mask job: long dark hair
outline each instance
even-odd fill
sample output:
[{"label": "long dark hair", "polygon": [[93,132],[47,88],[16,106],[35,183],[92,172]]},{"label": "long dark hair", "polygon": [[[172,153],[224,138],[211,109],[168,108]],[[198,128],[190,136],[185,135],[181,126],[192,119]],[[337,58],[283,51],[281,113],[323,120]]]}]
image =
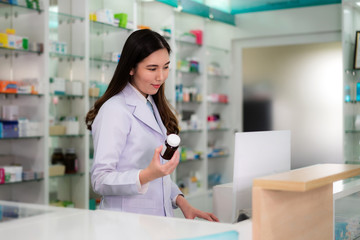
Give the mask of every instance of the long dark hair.
[{"label": "long dark hair", "polygon": [[[139,62],[140,62],[154,52],[165,48],[170,55],[171,49],[167,42],[160,34],[148,29],[144,29],[142,30],[138,30],[134,32],[129,36],[124,45],[118,65],[106,91],[102,97],[96,101],[94,105],[86,115],[86,124],[88,129],[91,130],[92,124],[101,106],[109,99],[123,90],[131,79],[130,73],[131,69],[136,68]],[[167,130],[167,134],[173,133],[177,134],[179,133],[178,122],[176,117],[172,111],[170,105],[165,96],[165,84],[162,84],[157,93],[152,96],[157,106],[162,120]]]}]

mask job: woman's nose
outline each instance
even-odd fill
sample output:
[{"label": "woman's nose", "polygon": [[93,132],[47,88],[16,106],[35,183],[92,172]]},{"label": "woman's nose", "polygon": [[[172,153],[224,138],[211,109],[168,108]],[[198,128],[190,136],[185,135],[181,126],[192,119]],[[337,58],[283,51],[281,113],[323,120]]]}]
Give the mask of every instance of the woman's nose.
[{"label": "woman's nose", "polygon": [[165,74],[163,70],[161,69],[159,69],[157,73],[157,79],[155,80],[162,81],[163,81],[165,76]]}]

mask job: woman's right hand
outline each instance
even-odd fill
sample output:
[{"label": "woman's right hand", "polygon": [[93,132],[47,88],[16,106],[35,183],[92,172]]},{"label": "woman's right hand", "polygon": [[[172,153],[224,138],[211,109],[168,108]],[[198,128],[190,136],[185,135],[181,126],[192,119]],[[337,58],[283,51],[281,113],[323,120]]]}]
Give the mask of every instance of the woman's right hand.
[{"label": "woman's right hand", "polygon": [[140,171],[140,175],[139,176],[141,185],[145,184],[153,180],[170,174],[174,171],[177,166],[179,162],[179,152],[177,151],[176,150],[172,158],[164,164],[161,164],[160,159],[160,155],[163,146],[159,146],[157,149],[156,147],[152,160],[148,166],[148,167]]}]

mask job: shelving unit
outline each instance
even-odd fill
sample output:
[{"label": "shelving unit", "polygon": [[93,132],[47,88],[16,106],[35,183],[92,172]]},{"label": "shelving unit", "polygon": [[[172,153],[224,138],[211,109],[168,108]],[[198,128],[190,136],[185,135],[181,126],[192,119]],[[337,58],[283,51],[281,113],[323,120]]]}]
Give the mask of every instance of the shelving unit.
[{"label": "shelving unit", "polygon": [[[89,173],[93,159],[92,138],[84,123],[85,114],[99,97],[90,94],[88,90],[94,86],[100,87],[100,95],[104,92],[115,71],[118,56],[127,37],[140,25],[148,26],[162,34],[170,29],[171,35],[164,35],[172,48],[170,71],[165,90],[169,101],[175,108],[178,113],[184,115],[184,111],[191,112],[197,116],[195,125],[180,130],[183,146],[201,152],[201,156],[187,158],[181,162],[172,176],[175,182],[180,183],[190,177],[189,173],[200,177],[197,189],[186,196],[195,206],[204,210],[211,210],[211,190],[208,183],[208,175],[212,173],[221,173],[223,182],[231,181],[232,172],[227,170],[232,168],[232,144],[225,139],[232,138],[231,122],[226,121],[217,129],[208,129],[207,115],[221,110],[225,120],[232,107],[231,103],[207,102],[207,95],[224,85],[231,85],[230,56],[229,46],[219,46],[223,40],[212,31],[217,28],[225,29],[230,32],[236,29],[223,23],[218,24],[205,18],[182,12],[173,6],[156,1],[148,1],[128,0],[124,1],[66,0],[41,0],[40,5],[41,9],[30,9],[25,6],[18,6],[0,1],[0,32],[4,32],[6,28],[14,28],[19,35],[29,37],[29,43],[42,43],[42,50],[25,50],[0,47],[0,80],[18,80],[29,77],[39,79],[39,92],[35,94],[7,93],[0,93],[0,105],[16,105],[25,109],[24,116],[42,123],[45,130],[37,136],[0,139],[0,162],[2,155],[10,155],[18,158],[25,157],[32,160],[19,160],[23,165],[44,173],[44,177],[38,180],[14,184],[1,185],[0,199],[5,200],[47,204],[56,200],[71,201],[76,208],[89,208],[89,198],[99,198],[91,190]],[[64,155],[67,148],[75,148],[78,159],[79,167],[77,174],[67,174],[60,176],[49,176],[51,165],[51,156],[55,148],[62,148]],[[93,14],[100,9],[110,9],[115,13],[127,13],[129,24],[124,28],[93,19]],[[79,133],[57,134],[49,130],[53,123],[60,124],[59,120],[67,116],[77,117],[79,124]],[[81,83],[82,90],[81,94],[73,94],[69,92],[54,91],[54,84],[59,77],[69,83],[77,82]],[[218,139],[229,146],[229,151],[225,154],[211,158],[208,154],[208,143],[209,139]],[[203,31],[203,44],[198,44],[184,40],[183,34],[195,29]],[[197,97],[180,100],[175,87],[180,84],[196,93]],[[217,58],[222,64],[222,74],[209,74],[206,69],[212,58]],[[200,64],[198,70],[186,69],[177,66],[178,60],[188,60],[189,56]],[[27,26],[23,22],[32,22],[37,24]]]},{"label": "shelving unit", "polygon": [[342,1],[343,17],[343,36],[342,40],[343,52],[343,68],[344,70],[343,75],[344,83],[343,87],[344,91],[343,105],[344,117],[344,158],[346,163],[356,164],[360,164],[360,149],[359,145],[360,137],[359,132],[360,134],[360,108],[356,96],[356,85],[360,80],[360,69],[354,69],[355,35],[360,26],[357,20],[360,16],[360,10],[355,1],[352,0]]},{"label": "shelving unit", "polygon": [[[85,43],[87,38],[86,25],[87,14],[85,1],[74,1],[70,0],[62,1],[56,1],[50,0],[49,5],[49,40],[51,44],[49,51],[49,68],[48,72],[51,79],[61,78],[60,87],[55,91],[58,86],[56,80],[50,84],[49,93],[49,115],[50,125],[60,125],[67,124],[66,133],[56,134],[51,133],[48,137],[49,159],[49,167],[51,167],[51,156],[55,148],[62,149],[65,159],[70,149],[74,149],[77,157],[77,172],[72,174],[66,174],[59,176],[50,176],[49,181],[49,204],[60,201],[71,202],[76,208],[88,208],[89,194],[87,186],[89,185],[88,176],[88,146],[86,141],[87,137],[83,123],[88,106],[87,95],[87,57],[88,51]],[[70,125],[78,125],[79,130],[71,130]]]},{"label": "shelving unit", "polygon": [[[197,160],[187,160],[183,157],[172,177],[178,185],[185,185],[189,178],[196,175],[198,179],[198,187],[186,194],[186,198],[197,208],[208,211],[212,211],[212,186],[214,178],[223,183],[232,182],[233,168],[233,131],[231,127],[230,114],[233,106],[230,102],[209,102],[206,97],[211,93],[219,93],[226,94],[231,99],[229,90],[224,90],[232,85],[231,73],[231,40],[223,41],[222,36],[226,36],[234,30],[232,26],[211,21],[204,18],[186,13],[180,12],[172,7],[155,1],[149,2],[143,1],[140,6],[139,23],[148,26],[152,29],[162,33],[164,29],[170,29],[171,35],[168,40],[172,48],[170,71],[169,77],[166,83],[168,99],[182,118],[180,136],[182,140],[181,146],[202,153]],[[202,30],[204,43],[200,44],[184,40],[183,34],[191,30]],[[223,117],[223,123],[218,127],[211,130],[206,118],[213,113],[220,113]],[[227,149],[226,154],[213,156],[209,154],[209,141],[213,141],[217,147],[223,144]],[[183,68],[179,61],[190,59],[198,61],[199,65],[199,71]],[[209,72],[208,68],[213,61],[219,62],[218,72]],[[193,97],[181,95],[181,89],[185,95],[184,87]],[[197,116],[192,122],[189,118],[192,114]],[[180,217],[181,213],[175,211],[175,215]],[[208,179],[210,173],[212,178],[210,183]],[[161,10],[161,15],[154,13]],[[220,37],[219,31],[225,34]]]},{"label": "shelving unit", "polygon": [[[28,48],[16,49],[9,49],[4,47],[0,47],[0,80],[14,81],[18,81],[26,79],[36,79],[38,92],[34,94],[26,93],[4,93],[0,94],[0,108],[4,106],[18,106],[19,117],[28,119],[43,124],[45,119],[46,99],[44,88],[45,71],[44,66],[46,58],[42,50],[38,50],[31,47],[33,43],[44,43],[46,32],[45,26],[43,24],[47,19],[43,9],[31,9],[24,6],[19,6],[0,1],[0,32],[5,33],[6,29],[15,29],[15,35],[20,36],[26,36],[28,39]],[[32,171],[44,174],[38,179],[27,181],[10,182],[6,184],[0,185],[0,199],[14,201],[46,204],[47,181],[46,177],[47,167],[45,163],[46,149],[46,138],[44,138],[45,132],[39,129],[38,132],[31,135],[23,134],[0,139],[0,165],[6,165],[17,164],[22,166],[24,171]],[[26,21],[34,23],[33,25],[25,25]]]}]

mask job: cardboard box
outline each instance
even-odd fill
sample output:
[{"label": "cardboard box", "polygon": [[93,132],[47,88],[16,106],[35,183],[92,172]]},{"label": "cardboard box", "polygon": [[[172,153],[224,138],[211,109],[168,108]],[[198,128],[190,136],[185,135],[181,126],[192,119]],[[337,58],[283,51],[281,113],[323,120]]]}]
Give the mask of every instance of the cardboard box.
[{"label": "cardboard box", "polygon": [[0,80],[0,92],[5,93],[17,93],[17,83],[16,81]]},{"label": "cardboard box", "polygon": [[98,97],[100,92],[100,89],[98,88],[89,88],[89,96],[92,97]]},{"label": "cardboard box", "polygon": [[49,128],[49,132],[50,136],[59,135],[65,135],[66,133],[66,127],[61,125],[53,125],[55,126],[50,126]]},{"label": "cardboard box", "polygon": [[63,165],[53,165],[49,167],[49,176],[61,176],[65,174],[65,166]]}]

